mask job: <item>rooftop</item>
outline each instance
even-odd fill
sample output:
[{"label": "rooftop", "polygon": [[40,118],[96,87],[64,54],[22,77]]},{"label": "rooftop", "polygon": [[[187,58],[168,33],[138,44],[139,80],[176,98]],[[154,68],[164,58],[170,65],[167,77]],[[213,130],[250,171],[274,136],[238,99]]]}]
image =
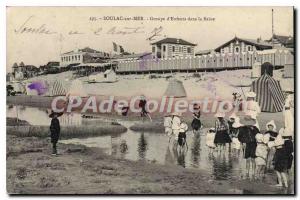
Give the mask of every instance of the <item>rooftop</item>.
[{"label": "rooftop", "polygon": [[196,44],[191,43],[182,39],[176,38],[164,38],[164,39],[157,41],[153,43],[150,44],[154,45],[152,44],[159,44],[157,45],[163,44],[167,44],[165,43],[172,44],[178,44],[185,45],[196,46]]},{"label": "rooftop", "polygon": [[71,51],[63,53],[62,55],[68,54],[81,52],[90,53],[104,53],[97,50],[91,49],[93,48],[86,47],[82,49],[78,49]]},{"label": "rooftop", "polygon": [[265,41],[261,39],[248,39],[244,38],[234,37],[234,38],[225,43],[221,45],[214,50],[218,51],[219,50],[225,46],[226,46],[232,42],[236,40],[238,40],[246,43],[247,44],[248,44],[260,47],[264,49],[267,49],[272,48],[272,44],[267,41]]}]

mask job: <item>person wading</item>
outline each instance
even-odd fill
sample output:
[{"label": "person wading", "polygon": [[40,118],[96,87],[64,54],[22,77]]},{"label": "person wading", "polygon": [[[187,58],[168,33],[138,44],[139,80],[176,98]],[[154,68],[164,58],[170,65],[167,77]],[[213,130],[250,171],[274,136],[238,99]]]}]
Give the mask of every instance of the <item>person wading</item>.
[{"label": "person wading", "polygon": [[53,146],[52,153],[52,155],[58,155],[57,148],[57,143],[60,136],[60,123],[58,119],[58,117],[62,114],[56,113],[52,111],[50,115],[48,116],[51,118],[52,118],[50,127],[51,137],[51,142]]},{"label": "person wading", "polygon": [[146,109],[147,101],[144,95],[141,95],[140,97],[139,106],[141,109],[141,116],[143,119],[144,121],[144,117],[146,116],[150,119],[151,123],[152,121],[151,117],[149,113]]}]

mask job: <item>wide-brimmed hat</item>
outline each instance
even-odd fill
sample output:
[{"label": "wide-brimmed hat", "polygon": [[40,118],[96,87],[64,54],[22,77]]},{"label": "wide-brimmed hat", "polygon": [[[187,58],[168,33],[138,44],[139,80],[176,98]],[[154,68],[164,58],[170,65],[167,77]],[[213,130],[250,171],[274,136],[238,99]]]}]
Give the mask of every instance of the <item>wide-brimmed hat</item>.
[{"label": "wide-brimmed hat", "polygon": [[256,93],[252,91],[251,91],[247,93],[246,92],[246,97],[255,98],[256,97]]},{"label": "wide-brimmed hat", "polygon": [[225,117],[225,113],[219,112],[215,114],[215,117],[220,118],[218,117],[223,118]]},{"label": "wide-brimmed hat", "polygon": [[53,119],[54,115],[58,115],[56,116],[59,117],[63,115],[63,112],[57,113],[59,112],[55,112],[52,110],[49,116],[51,119],[52,117]]},{"label": "wide-brimmed hat", "polygon": [[273,126],[273,131],[276,131],[276,126],[274,120],[269,121],[266,125],[266,129],[268,129],[268,126],[271,126],[269,125]]},{"label": "wide-brimmed hat", "polygon": [[188,125],[186,123],[182,122],[180,125],[180,131],[186,132],[188,129]]},{"label": "wide-brimmed hat", "polygon": [[238,128],[244,125],[240,123],[240,119],[241,118],[237,117],[236,116],[235,121],[232,125],[233,128]]}]

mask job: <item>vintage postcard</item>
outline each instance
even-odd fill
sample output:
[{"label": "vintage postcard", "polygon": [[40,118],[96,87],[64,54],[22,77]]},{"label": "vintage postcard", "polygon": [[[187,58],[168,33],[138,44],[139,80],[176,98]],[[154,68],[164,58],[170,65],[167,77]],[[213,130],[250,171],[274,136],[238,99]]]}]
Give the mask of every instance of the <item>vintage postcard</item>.
[{"label": "vintage postcard", "polygon": [[279,194],[294,195],[295,191],[294,134],[294,86],[295,78],[294,7],[7,7],[6,118],[6,143],[7,193],[12,194],[196,194],[200,195],[231,194]]}]

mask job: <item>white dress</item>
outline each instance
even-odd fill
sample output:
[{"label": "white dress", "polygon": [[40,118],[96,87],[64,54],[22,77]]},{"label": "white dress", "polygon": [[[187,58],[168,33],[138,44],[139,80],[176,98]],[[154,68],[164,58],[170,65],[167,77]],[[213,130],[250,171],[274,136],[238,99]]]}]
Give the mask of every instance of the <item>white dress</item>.
[{"label": "white dress", "polygon": [[179,117],[178,116],[174,116],[172,122],[172,129],[173,133],[175,136],[175,140],[178,140],[179,131],[180,129],[181,121]]},{"label": "white dress", "polygon": [[169,136],[173,135],[172,134],[172,117],[168,116],[164,118],[164,121],[165,133]]},{"label": "white dress", "polygon": [[[294,121],[293,110],[294,108],[293,103],[293,99],[292,95],[288,95],[285,102],[283,113],[285,125],[286,130],[289,132],[293,132],[294,130]],[[290,109],[287,109],[288,108]]]},{"label": "white dress", "polygon": [[206,145],[211,148],[215,148],[216,147],[214,141],[215,137],[215,133],[207,133],[206,136]]},{"label": "white dress", "polygon": [[259,102],[257,102],[253,100],[249,100],[251,101],[247,101],[247,105],[245,106],[247,106],[245,112],[246,115],[252,116],[256,119],[256,123],[255,125],[259,130],[260,128],[260,127],[257,120],[257,116],[260,112],[261,114],[261,109],[258,103]]}]

